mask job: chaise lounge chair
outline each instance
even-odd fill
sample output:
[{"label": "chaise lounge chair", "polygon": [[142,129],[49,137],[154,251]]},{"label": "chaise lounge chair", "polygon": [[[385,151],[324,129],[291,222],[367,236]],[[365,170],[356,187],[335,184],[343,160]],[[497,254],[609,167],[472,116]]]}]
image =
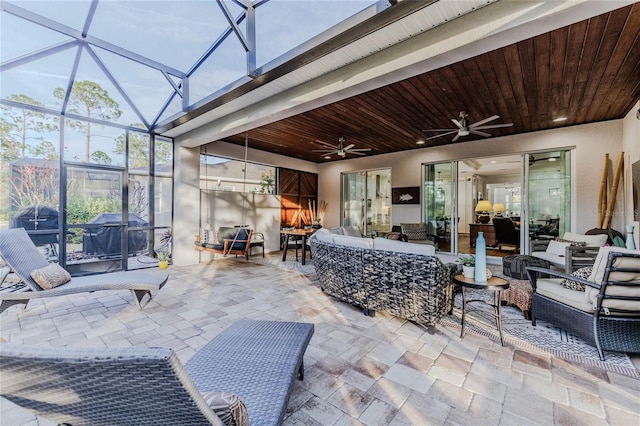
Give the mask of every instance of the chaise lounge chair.
[{"label": "chaise lounge chair", "polygon": [[227,424],[259,426],[280,424],[283,420],[295,377],[303,380],[303,355],[313,333],[314,324],[276,321],[239,321],[225,329],[199,351],[183,366],[172,349],[156,348],[85,349],[22,346],[8,343],[0,344],[0,371],[2,379],[0,395],[13,402],[59,424],[82,425],[176,425]]},{"label": "chaise lounge chair", "polygon": [[131,290],[137,304],[141,308],[140,302],[147,293],[151,299],[151,292],[159,290],[167,282],[168,274],[164,272],[144,270],[115,272],[98,275],[75,277],[61,286],[46,290],[42,289],[30,275],[32,271],[48,266],[48,262],[33,243],[23,228],[0,230],[0,255],[14,272],[21,280],[21,284],[0,289],[0,313],[15,304],[28,304],[29,300],[87,292],[107,290]]}]

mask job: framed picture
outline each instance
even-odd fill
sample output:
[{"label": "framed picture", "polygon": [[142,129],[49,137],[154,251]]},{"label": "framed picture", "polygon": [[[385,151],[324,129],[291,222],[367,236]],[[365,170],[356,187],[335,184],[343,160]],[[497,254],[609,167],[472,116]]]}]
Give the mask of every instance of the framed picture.
[{"label": "framed picture", "polygon": [[416,186],[413,187],[392,188],[392,204],[420,204],[420,187]]}]

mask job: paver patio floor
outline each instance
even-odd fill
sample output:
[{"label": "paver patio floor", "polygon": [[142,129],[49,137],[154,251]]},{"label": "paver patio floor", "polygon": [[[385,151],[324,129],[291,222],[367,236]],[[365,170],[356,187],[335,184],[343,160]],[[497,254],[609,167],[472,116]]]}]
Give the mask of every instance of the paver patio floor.
[{"label": "paver patio floor", "polygon": [[[578,366],[541,352],[534,353],[512,346],[501,347],[499,343],[468,333],[461,341],[457,331],[438,324],[434,335],[414,323],[380,313],[372,318],[363,315],[359,310],[326,295],[307,277],[298,272],[238,259],[220,259],[213,262],[187,267],[170,267],[171,278],[165,287],[140,311],[132,301],[130,292],[103,292],[32,301],[25,312],[14,306],[0,316],[0,335],[4,340],[23,344],[81,347],[162,346],[174,348],[183,363],[225,327],[242,318],[314,322],[315,332],[305,356],[305,381],[295,383],[287,411],[285,425],[412,425],[449,424],[454,425],[585,424],[640,425],[640,380],[590,367]],[[53,423],[36,416],[0,398],[0,425],[49,425]]]}]

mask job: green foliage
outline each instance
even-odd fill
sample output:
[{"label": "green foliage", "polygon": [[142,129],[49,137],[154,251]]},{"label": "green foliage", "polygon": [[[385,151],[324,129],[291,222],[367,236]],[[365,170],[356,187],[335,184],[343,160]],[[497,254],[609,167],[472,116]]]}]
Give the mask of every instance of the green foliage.
[{"label": "green foliage", "polygon": [[99,150],[98,151],[94,151],[91,155],[91,159],[93,163],[99,164],[103,164],[108,165],[112,164],[112,160],[110,156],[103,151]]},{"label": "green foliage", "polygon": [[269,170],[269,173],[261,172],[260,190],[256,193],[269,194],[273,194],[275,190],[275,179],[274,175],[273,170]]},{"label": "green foliage", "polygon": [[[83,81],[75,81],[70,94],[67,106],[67,112],[90,118],[95,118],[107,121],[114,120],[120,117],[122,113],[117,102],[109,96],[108,92],[95,82],[85,80]],[[85,161],[89,163],[90,157],[91,129],[92,123],[88,121],[72,120],[66,122],[73,128],[85,130]],[[59,87],[54,90],[54,95],[61,104],[64,100],[66,93],[64,88]]]},{"label": "green foliage", "polygon": [[458,262],[465,266],[475,266],[475,256],[473,255],[462,255],[458,260]]},{"label": "green foliage", "polygon": [[[67,223],[72,224],[83,224],[88,222],[100,213],[121,211],[121,201],[119,198],[106,196],[98,197],[90,197],[86,200],[78,193],[72,193],[67,201]],[[78,233],[67,238],[68,242],[77,243],[82,243],[82,234]]]}]

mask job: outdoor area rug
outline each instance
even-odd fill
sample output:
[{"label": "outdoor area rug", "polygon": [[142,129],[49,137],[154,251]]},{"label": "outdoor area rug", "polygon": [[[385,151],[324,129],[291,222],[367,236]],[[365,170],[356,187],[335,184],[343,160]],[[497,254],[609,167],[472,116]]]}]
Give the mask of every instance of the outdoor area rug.
[{"label": "outdoor area rug", "polygon": [[[588,345],[580,339],[550,323],[538,320],[535,327],[526,319],[518,308],[510,306],[502,306],[501,310],[504,342],[509,344],[527,349],[536,349],[553,355],[571,362],[593,366],[628,376],[640,378],[640,373],[634,366],[626,354],[619,352],[605,351],[605,361],[600,360],[595,346]],[[492,307],[483,303],[472,303],[467,305],[467,313],[465,317],[465,333],[472,333],[485,336],[499,343],[499,335],[497,329]],[[447,315],[440,323],[460,331],[462,296],[459,292],[455,298],[455,302],[453,314]],[[488,302],[493,302],[493,292],[478,290],[468,289],[466,299],[482,299]]]},{"label": "outdoor area rug", "polygon": [[[551,324],[538,320],[536,327],[532,326],[531,321],[524,318],[523,314],[518,308],[510,306],[502,306],[502,318],[503,332],[505,343],[531,350],[538,350],[568,361],[596,367],[628,376],[640,378],[640,373],[633,364],[625,353],[605,351],[605,361],[601,361],[595,347],[587,344],[580,339]],[[493,313],[493,307],[480,303],[472,303],[467,306],[465,333],[472,333],[485,336],[499,343],[499,338]],[[284,263],[280,255],[255,256],[249,257],[252,262],[271,265],[300,272],[314,282],[317,278],[312,260],[307,258],[306,265],[302,265],[300,261],[295,261],[295,254],[291,252]],[[455,330],[460,331],[461,309],[461,292],[456,295],[454,312],[441,320],[440,324]],[[489,302],[493,300],[493,292],[482,291],[467,289],[467,299],[483,299]],[[492,264],[490,268],[496,275],[500,275],[501,267]]]}]

